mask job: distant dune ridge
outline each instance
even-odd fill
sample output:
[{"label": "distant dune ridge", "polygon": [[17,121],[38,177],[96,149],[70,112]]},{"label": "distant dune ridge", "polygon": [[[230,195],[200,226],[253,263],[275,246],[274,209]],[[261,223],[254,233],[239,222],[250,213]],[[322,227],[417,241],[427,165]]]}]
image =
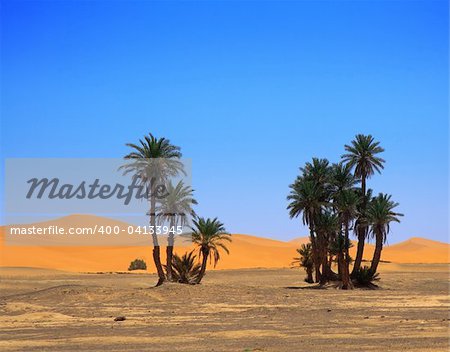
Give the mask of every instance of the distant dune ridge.
[{"label": "distant dune ridge", "polygon": [[[79,272],[108,271],[125,271],[132,260],[139,258],[144,259],[147,263],[149,271],[154,272],[152,258],[151,241],[145,246],[66,246],[62,247],[48,246],[5,246],[4,234],[8,227],[2,226],[0,232],[1,237],[0,248],[0,266],[7,267],[37,267]],[[241,234],[232,234],[233,242],[229,245],[230,255],[223,254],[216,268],[221,269],[256,268],[276,268],[289,267],[296,254],[296,248],[308,241],[308,237],[299,237],[287,242]],[[417,237],[413,237],[406,241],[393,245],[385,247],[382,254],[382,260],[397,263],[449,263],[450,244]],[[106,218],[87,215],[73,215],[38,224],[44,226],[56,225],[63,226],[89,226],[93,224],[103,225],[112,224],[128,227],[126,223]],[[192,245],[184,244],[175,248],[175,252],[180,254],[193,249]],[[372,244],[366,244],[364,260],[371,259],[374,247]],[[161,249],[163,263],[165,260],[165,253],[164,242]],[[355,256],[356,246],[351,249],[351,255]]]}]

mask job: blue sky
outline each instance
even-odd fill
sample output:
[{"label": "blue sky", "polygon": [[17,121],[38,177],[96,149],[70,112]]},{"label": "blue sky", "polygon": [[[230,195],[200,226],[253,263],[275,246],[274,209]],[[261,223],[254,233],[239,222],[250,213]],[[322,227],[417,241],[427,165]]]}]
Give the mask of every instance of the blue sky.
[{"label": "blue sky", "polygon": [[286,239],[307,234],[299,219],[290,220],[286,211],[288,188],[302,164],[314,156],[338,160],[345,145],[358,133],[371,133],[385,148],[386,170],[367,181],[372,189],[393,194],[405,216],[401,224],[392,226],[391,244],[415,235],[448,242],[448,5],[446,1],[314,1],[266,2],[211,1],[197,2],[43,1],[1,1],[1,157],[120,157],[127,153],[126,142],[134,142],[148,132],[169,138],[193,163],[193,184],[199,204],[197,211],[203,216],[219,216],[230,232]]}]

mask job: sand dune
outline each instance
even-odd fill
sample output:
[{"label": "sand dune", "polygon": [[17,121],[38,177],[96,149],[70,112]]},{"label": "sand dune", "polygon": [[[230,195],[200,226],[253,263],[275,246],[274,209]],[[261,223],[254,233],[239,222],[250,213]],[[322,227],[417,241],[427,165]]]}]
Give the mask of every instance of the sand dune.
[{"label": "sand dune", "polygon": [[[149,271],[153,272],[151,243],[150,239],[144,241],[136,240],[133,245],[115,246],[13,246],[5,244],[4,234],[9,230],[4,225],[1,229],[0,258],[0,266],[7,267],[38,267],[81,272],[104,271],[125,271],[132,260],[136,258],[143,258],[149,266]],[[307,237],[300,237],[287,242],[241,234],[232,234],[233,242],[229,245],[230,255],[223,255],[216,269],[259,268],[257,267],[271,268],[289,267],[292,260],[296,255],[296,249],[303,243],[307,242]],[[386,247],[383,251],[382,260],[398,263],[449,263],[449,256],[450,244],[415,237],[403,242]],[[85,215],[75,215],[45,222],[40,225],[74,226],[89,226],[95,224],[112,224],[123,227],[129,226],[126,223],[105,218]],[[181,253],[195,249],[191,244],[184,244],[176,247],[176,252]],[[374,248],[372,244],[366,244],[365,259],[370,259]],[[351,249],[351,255],[355,256],[356,246]],[[162,259],[165,260],[165,250],[162,246]]]},{"label": "sand dune", "polygon": [[386,247],[386,249],[383,253],[382,259],[388,261],[406,263],[449,263],[450,246],[449,244],[417,237],[413,237],[403,242]]}]

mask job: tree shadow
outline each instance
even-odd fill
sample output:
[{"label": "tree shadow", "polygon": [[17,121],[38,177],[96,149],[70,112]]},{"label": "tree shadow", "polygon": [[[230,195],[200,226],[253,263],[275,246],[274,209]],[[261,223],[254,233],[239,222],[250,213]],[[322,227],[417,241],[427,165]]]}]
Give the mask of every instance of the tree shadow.
[{"label": "tree shadow", "polygon": [[291,286],[283,287],[284,289],[295,290],[309,290],[322,289],[326,289],[326,287],[325,286],[317,285],[313,285],[311,286]]}]

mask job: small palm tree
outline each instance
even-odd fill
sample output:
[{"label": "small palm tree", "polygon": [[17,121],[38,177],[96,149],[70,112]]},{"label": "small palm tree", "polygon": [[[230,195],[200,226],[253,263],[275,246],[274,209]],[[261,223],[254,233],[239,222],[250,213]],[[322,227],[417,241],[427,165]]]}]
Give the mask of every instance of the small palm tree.
[{"label": "small palm tree", "polygon": [[370,226],[370,234],[375,237],[376,243],[372,261],[370,270],[373,275],[376,273],[381,257],[381,253],[385,242],[390,231],[390,222],[400,222],[399,217],[404,215],[393,211],[399,204],[391,200],[391,195],[379,193],[377,197],[373,198],[368,207],[366,217],[367,215],[367,220]]},{"label": "small palm tree", "polygon": [[374,282],[379,280],[379,274],[377,273],[373,274],[368,266],[364,266],[359,269],[357,273],[355,278],[356,284],[359,287],[363,287],[370,288],[374,289],[378,287]]},{"label": "small palm tree", "polygon": [[181,257],[177,255],[178,254],[173,255],[171,266],[172,266],[173,280],[180,283],[189,284],[196,284],[200,274],[201,268],[200,264],[196,263],[196,254],[195,256],[192,250],[191,252],[185,254]]},{"label": "small palm tree", "polygon": [[313,276],[312,276],[314,264],[313,259],[311,242],[306,244],[302,244],[300,248],[296,250],[299,255],[299,257],[292,258],[294,259],[294,260],[291,265],[299,265],[299,266],[304,268],[307,274],[307,276],[304,280],[308,283],[314,283]]},{"label": "small palm tree", "polygon": [[[381,173],[381,171],[384,167],[385,160],[377,155],[385,151],[374,138],[370,135],[357,134],[351,145],[345,145],[345,149],[347,153],[341,156],[343,162],[347,163],[349,167],[354,168],[354,173],[355,177],[361,180],[362,198],[363,202],[362,207],[362,214],[366,207],[365,199],[366,193],[366,180],[372,176],[376,172]],[[369,230],[364,226],[364,222],[360,221],[362,226],[358,226],[357,230],[358,242],[358,247],[352,274],[353,277],[359,269],[362,261],[364,249],[364,244]]]},{"label": "small palm tree", "polygon": [[192,235],[192,240],[199,248],[199,252],[202,262],[200,273],[198,277],[197,283],[200,283],[206,271],[208,257],[213,258],[215,267],[220,258],[220,248],[228,254],[230,253],[224,242],[231,242],[231,235],[227,233],[223,224],[217,218],[211,219],[198,218],[197,220],[193,220]]},{"label": "small palm tree", "polygon": [[[169,177],[184,173],[183,163],[179,160],[182,155],[179,147],[172,145],[168,139],[164,138],[157,138],[151,134],[139,140],[139,144],[125,144],[133,150],[124,157],[129,162],[121,167],[126,173],[131,173],[137,177],[141,183],[147,189],[150,206],[150,226],[156,230],[156,212],[157,198],[156,189],[162,182],[166,182]],[[160,248],[156,231],[153,231],[152,240],[153,238],[153,258],[159,279],[156,286],[161,285],[165,281],[165,276],[160,257]]]},{"label": "small palm tree", "polygon": [[167,196],[161,199],[156,208],[157,218],[160,224],[169,223],[168,240],[166,251],[166,268],[167,280],[172,281],[172,266],[171,266],[173,254],[175,230],[178,226],[185,227],[189,222],[189,217],[195,215],[195,214],[191,206],[198,203],[193,197],[193,191],[191,187],[184,185],[183,181],[179,181],[175,187],[170,181],[167,186]]}]

